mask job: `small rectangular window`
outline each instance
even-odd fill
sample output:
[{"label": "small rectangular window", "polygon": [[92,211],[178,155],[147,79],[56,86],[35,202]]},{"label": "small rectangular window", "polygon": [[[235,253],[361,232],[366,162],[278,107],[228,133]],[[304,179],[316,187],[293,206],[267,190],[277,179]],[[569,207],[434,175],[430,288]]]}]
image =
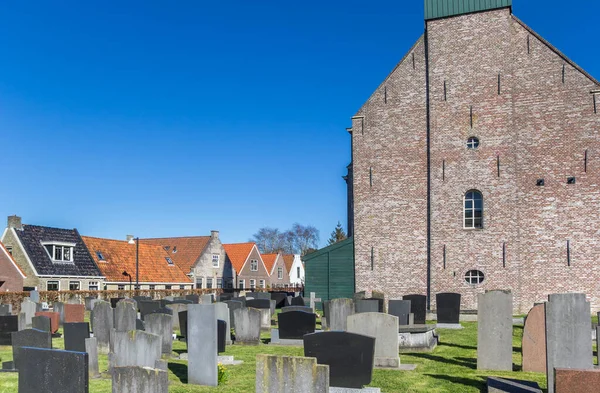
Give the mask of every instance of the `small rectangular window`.
[{"label": "small rectangular window", "polygon": [[48,281],[47,284],[47,291],[59,291],[59,281]]},{"label": "small rectangular window", "polygon": [[223,286],[223,282],[222,278],[217,278],[216,284],[217,282],[217,288],[222,288]]},{"label": "small rectangular window", "polygon": [[219,257],[221,256],[214,254],[216,255],[212,255],[212,262],[213,268],[218,268],[219,266]]},{"label": "small rectangular window", "polygon": [[94,291],[98,290],[99,286],[98,287],[98,282],[89,282],[88,285],[88,290],[93,291]]},{"label": "small rectangular window", "polygon": [[282,267],[278,267],[278,271],[277,276],[278,274],[278,279],[283,279],[283,271]]},{"label": "small rectangular window", "polygon": [[241,289],[245,289],[245,280],[241,279],[240,279],[238,283],[238,288]]},{"label": "small rectangular window", "polygon": [[297,267],[297,278],[300,278],[301,274],[301,270],[300,267]]},{"label": "small rectangular window", "polygon": [[105,260],[103,255],[100,251],[96,251],[96,255],[97,255],[99,261],[103,261]]},{"label": "small rectangular window", "polygon": [[256,284],[256,280],[252,279],[250,279],[250,287],[251,289],[255,289]]},{"label": "small rectangular window", "polygon": [[169,289],[168,290],[172,289],[172,285],[165,285],[165,289]]},{"label": "small rectangular window", "polygon": [[116,289],[121,290],[125,290],[125,285],[123,284],[118,284],[118,288]]},{"label": "small rectangular window", "polygon": [[150,290],[155,290],[155,285],[154,284],[150,284],[149,287]]},{"label": "small rectangular window", "polygon": [[203,287],[203,279],[201,277],[197,277],[199,278],[196,278],[196,288],[198,289],[202,289]]},{"label": "small rectangular window", "polygon": [[211,289],[213,288],[212,284],[213,286],[213,279],[211,278],[207,278],[206,283],[206,287],[207,289]]},{"label": "small rectangular window", "polygon": [[260,288],[263,288],[264,290],[265,286],[265,280],[260,280],[259,282]]},{"label": "small rectangular window", "polygon": [[180,285],[179,288],[180,290],[184,290],[185,289],[185,285]]},{"label": "small rectangular window", "polygon": [[7,246],[6,249],[10,255],[13,255],[13,248],[9,246]]},{"label": "small rectangular window", "polygon": [[80,290],[80,282],[78,281],[70,281],[69,284],[69,290],[73,291],[77,291]]},{"label": "small rectangular window", "polygon": [[250,270],[253,271],[258,271],[258,260],[254,259],[252,261],[251,259]]},{"label": "small rectangular window", "polygon": [[167,257],[165,258],[168,264],[170,265],[174,265],[174,264],[171,258]]}]

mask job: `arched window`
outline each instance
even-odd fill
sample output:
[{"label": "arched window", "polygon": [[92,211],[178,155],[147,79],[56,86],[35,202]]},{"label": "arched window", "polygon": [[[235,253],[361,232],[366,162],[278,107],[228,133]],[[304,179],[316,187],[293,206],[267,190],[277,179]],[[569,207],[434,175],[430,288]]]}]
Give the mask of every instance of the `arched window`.
[{"label": "arched window", "polygon": [[465,194],[464,201],[464,228],[483,228],[483,198],[481,192],[474,190],[470,190]]}]

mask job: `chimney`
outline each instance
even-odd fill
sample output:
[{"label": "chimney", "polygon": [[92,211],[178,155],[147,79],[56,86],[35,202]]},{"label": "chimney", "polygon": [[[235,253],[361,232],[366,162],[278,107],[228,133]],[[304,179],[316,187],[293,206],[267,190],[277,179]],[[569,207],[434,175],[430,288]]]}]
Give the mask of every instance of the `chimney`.
[{"label": "chimney", "polygon": [[134,238],[134,236],[132,235],[126,235],[126,240],[128,243],[132,243]]},{"label": "chimney", "polygon": [[219,231],[215,230],[212,230],[211,233],[211,238],[214,239],[218,239],[219,237]]},{"label": "chimney", "polygon": [[18,215],[14,215],[12,216],[8,216],[7,225],[8,223],[8,228],[13,228],[18,230],[22,230],[23,229],[21,217],[17,216]]}]

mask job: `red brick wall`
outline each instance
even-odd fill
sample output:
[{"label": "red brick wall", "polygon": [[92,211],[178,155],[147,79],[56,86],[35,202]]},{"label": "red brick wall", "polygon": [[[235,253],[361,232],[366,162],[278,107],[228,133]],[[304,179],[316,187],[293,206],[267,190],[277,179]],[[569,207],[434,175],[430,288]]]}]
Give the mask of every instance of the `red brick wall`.
[{"label": "red brick wall", "polygon": [[[527,312],[535,301],[545,300],[550,292],[586,292],[594,310],[600,309],[600,264],[595,262],[600,253],[600,234],[596,233],[600,223],[599,149],[600,114],[594,114],[590,91],[599,87],[512,17],[508,8],[432,21],[427,24],[431,126],[431,232],[432,304],[435,309],[435,293],[448,291],[462,293],[462,308],[475,310],[477,294],[492,289],[511,289],[514,294],[515,311]],[[426,164],[425,65],[423,40],[417,45],[358,113],[365,120],[364,136],[361,132],[362,119],[353,120],[356,266],[357,290],[382,289],[391,298],[412,292],[426,293],[426,201],[427,191]],[[484,230],[463,230],[463,196],[470,188],[481,191],[484,198]],[[473,268],[486,274],[484,283],[477,286],[467,285],[464,274]],[[465,143],[470,135],[481,139],[478,150],[468,150]],[[375,246],[375,270],[370,270],[370,250]],[[567,239],[570,243],[571,266],[567,266]],[[369,187],[369,167],[373,167],[373,187]],[[566,185],[569,175],[576,177],[576,185]],[[584,152],[588,149],[587,174],[584,170]],[[537,178],[545,179],[545,187],[536,187]],[[503,266],[503,243],[506,247],[506,258]],[[443,263],[444,246],[446,250],[446,267]],[[498,74],[502,91],[498,95]],[[497,170],[498,156],[500,161],[500,177]],[[561,80],[565,64],[565,83]],[[383,96],[387,86],[387,105]],[[469,114],[473,106],[473,125]],[[415,70],[411,54],[415,52]]]},{"label": "red brick wall", "polygon": [[15,266],[8,253],[0,243],[0,282],[4,282],[0,287],[0,292],[17,292],[23,290],[23,278],[16,266]]}]

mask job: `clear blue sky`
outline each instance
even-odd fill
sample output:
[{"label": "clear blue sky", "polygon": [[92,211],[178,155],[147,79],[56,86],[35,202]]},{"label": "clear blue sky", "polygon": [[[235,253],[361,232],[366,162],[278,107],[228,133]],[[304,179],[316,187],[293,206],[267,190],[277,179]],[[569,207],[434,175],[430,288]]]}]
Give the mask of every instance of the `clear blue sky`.
[{"label": "clear blue sky", "polygon": [[[423,32],[423,0],[318,1],[82,1],[0,1],[0,161],[3,185],[0,189],[0,218],[15,213],[26,223],[79,229],[84,235],[119,238],[131,233],[142,237],[204,235],[217,228],[224,242],[246,241],[259,227],[268,226],[285,229],[295,222],[317,226],[323,244],[338,221],[346,225],[345,168],[350,159],[350,140],[345,130],[355,112]],[[599,1],[514,0],[514,13],[596,78],[600,78]]]}]

